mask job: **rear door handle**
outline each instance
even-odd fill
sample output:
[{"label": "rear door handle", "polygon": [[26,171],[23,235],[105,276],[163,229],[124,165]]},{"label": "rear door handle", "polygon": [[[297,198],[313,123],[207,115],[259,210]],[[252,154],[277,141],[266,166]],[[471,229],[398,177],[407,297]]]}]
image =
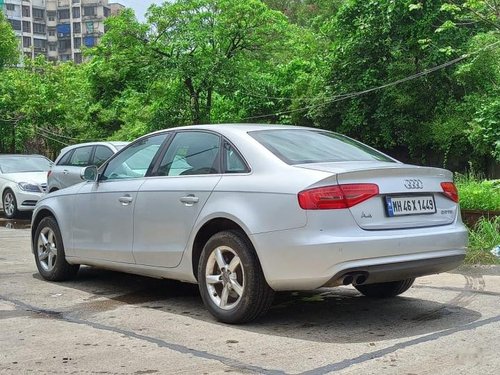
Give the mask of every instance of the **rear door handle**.
[{"label": "rear door handle", "polygon": [[120,203],[124,206],[129,205],[133,200],[133,199],[130,195],[126,194],[128,195],[123,196],[118,199]]},{"label": "rear door handle", "polygon": [[190,195],[182,197],[180,199],[181,202],[186,204],[187,205],[192,205],[199,202],[199,198],[191,194]]}]

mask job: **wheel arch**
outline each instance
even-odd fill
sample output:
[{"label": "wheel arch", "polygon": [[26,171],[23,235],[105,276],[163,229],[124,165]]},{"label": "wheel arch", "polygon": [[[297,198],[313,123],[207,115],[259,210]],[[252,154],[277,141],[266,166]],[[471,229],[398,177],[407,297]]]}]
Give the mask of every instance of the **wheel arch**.
[{"label": "wheel arch", "polygon": [[[227,230],[236,230],[242,233],[249,241],[255,251],[255,247],[249,235],[242,225],[230,218],[221,216],[212,218],[204,223],[198,230],[194,238],[191,249],[191,264],[193,275],[197,281],[197,273],[200,258],[203,248],[208,240],[216,233]],[[260,264],[257,252],[255,252],[258,259]]]}]

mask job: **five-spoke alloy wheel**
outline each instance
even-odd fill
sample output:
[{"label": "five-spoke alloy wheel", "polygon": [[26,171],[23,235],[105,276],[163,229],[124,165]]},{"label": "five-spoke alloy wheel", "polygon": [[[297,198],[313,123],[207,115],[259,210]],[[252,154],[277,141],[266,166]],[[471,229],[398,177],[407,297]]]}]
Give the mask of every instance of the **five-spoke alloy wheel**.
[{"label": "five-spoke alloy wheel", "polygon": [[268,310],[272,302],[274,293],[265,280],[258,258],[252,245],[246,236],[241,231],[229,230],[214,234],[205,245],[202,252],[198,269],[198,280],[201,296],[208,310],[220,321],[227,323],[243,323],[256,319]]},{"label": "five-spoke alloy wheel", "polygon": [[18,214],[17,203],[14,193],[9,189],[8,189],[4,192],[3,197],[3,208],[5,216],[9,219],[15,218]]},{"label": "five-spoke alloy wheel", "polygon": [[38,225],[33,239],[33,243],[35,260],[39,272],[44,279],[51,281],[62,281],[71,279],[75,277],[79,269],[79,265],[74,265],[70,264],[66,261],[63,242],[58,224],[54,218],[49,216],[42,219]]}]

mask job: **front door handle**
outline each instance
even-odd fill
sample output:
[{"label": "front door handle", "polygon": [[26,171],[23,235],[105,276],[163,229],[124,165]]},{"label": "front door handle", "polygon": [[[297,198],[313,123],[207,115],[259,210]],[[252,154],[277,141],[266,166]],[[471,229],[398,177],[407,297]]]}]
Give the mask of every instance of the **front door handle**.
[{"label": "front door handle", "polygon": [[128,195],[123,196],[118,199],[120,203],[124,206],[129,205],[133,200],[133,199],[130,195],[126,194]]},{"label": "front door handle", "polygon": [[186,204],[187,205],[192,205],[199,202],[199,198],[191,194],[190,195],[182,197],[180,199],[181,202]]},{"label": "front door handle", "polygon": [[65,175],[69,174],[69,171],[67,170],[63,170],[63,174]]}]

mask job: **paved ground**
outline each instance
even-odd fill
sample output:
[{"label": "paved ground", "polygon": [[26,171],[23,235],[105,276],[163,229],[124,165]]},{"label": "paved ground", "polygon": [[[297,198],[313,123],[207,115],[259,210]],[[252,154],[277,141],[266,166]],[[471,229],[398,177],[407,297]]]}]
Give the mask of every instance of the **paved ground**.
[{"label": "paved ground", "polygon": [[280,293],[270,313],[260,321],[244,326],[231,326],[215,322],[205,310],[195,287],[170,281],[157,280],[83,267],[76,281],[56,284],[42,281],[38,275],[30,252],[28,222],[11,222],[0,219],[0,373],[13,374],[86,374],[90,373],[111,374],[210,374],[214,373],[315,374],[337,373],[354,374],[495,374],[500,367],[500,268],[467,268],[460,272],[422,278],[403,297],[382,301],[362,297],[352,288],[325,289],[308,293]]}]

